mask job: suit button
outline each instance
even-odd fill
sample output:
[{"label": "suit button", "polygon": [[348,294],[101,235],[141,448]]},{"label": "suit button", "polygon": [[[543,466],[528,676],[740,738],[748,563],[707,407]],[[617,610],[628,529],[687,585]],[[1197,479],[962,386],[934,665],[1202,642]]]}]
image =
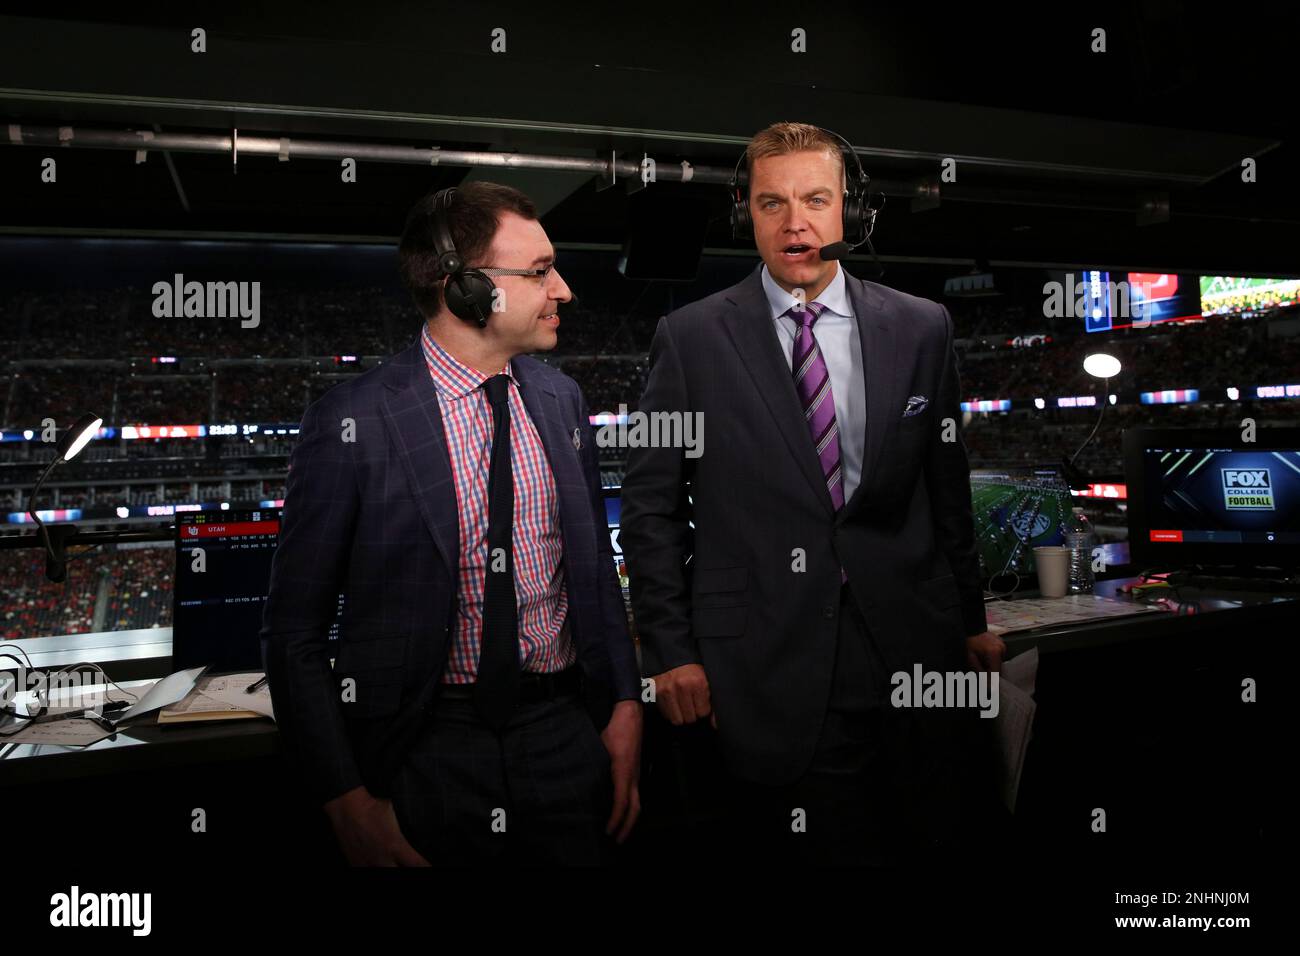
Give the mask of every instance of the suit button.
[{"label": "suit button", "polygon": [[828,619],[832,619],[834,616],[834,609],[831,605],[823,606],[822,613],[823,618]]}]

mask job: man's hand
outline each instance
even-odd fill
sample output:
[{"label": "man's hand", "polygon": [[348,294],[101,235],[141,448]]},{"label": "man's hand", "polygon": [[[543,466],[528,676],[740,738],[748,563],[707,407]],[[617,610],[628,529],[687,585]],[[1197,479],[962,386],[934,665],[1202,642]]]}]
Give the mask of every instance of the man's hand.
[{"label": "man's hand", "polygon": [[1002,660],[1006,649],[1005,644],[999,636],[990,630],[966,638],[967,661],[971,668],[978,671],[1000,672]]},{"label": "man's hand", "polygon": [[324,804],[324,810],[329,817],[341,849],[351,866],[432,866],[429,862],[413,848],[401,833],[391,800],[374,798],[364,786],[359,786]]},{"label": "man's hand", "polygon": [[616,703],[610,719],[600,736],[611,759],[611,773],[614,789],[612,812],[605,830],[607,836],[617,832],[616,842],[622,844],[630,833],[640,813],[640,804],[638,784],[641,757],[642,717],[641,706],[639,700],[624,700]]},{"label": "man's hand", "polygon": [[710,717],[712,725],[716,730],[716,718],[712,715],[708,680],[703,666],[698,664],[686,664],[669,670],[654,677],[655,697],[660,710],[671,723],[678,726],[691,723],[706,716]]}]

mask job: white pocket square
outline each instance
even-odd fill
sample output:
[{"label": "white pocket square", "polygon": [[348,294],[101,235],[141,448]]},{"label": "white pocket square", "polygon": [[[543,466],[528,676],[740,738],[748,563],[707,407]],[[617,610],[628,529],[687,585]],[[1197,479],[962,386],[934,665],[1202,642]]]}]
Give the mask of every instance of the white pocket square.
[{"label": "white pocket square", "polygon": [[928,399],[924,396],[912,396],[907,399],[907,404],[903,413],[903,417],[910,417],[920,413],[928,406]]}]

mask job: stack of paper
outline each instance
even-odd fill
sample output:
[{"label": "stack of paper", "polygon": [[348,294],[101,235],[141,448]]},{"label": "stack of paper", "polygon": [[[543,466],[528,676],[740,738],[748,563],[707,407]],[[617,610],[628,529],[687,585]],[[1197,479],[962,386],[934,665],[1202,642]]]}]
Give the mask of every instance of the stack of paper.
[{"label": "stack of paper", "polygon": [[1000,763],[1000,780],[1003,800],[1009,812],[1014,813],[1028,744],[1030,740],[1036,705],[1034,697],[1038,660],[1038,649],[1032,649],[1003,662],[999,676],[999,711],[995,719]]},{"label": "stack of paper", "polygon": [[268,684],[264,684],[254,693],[246,693],[246,688],[255,683],[263,676],[260,672],[242,674],[212,675],[199,679],[190,693],[176,703],[159,711],[158,724],[166,724],[265,717],[274,718]]}]

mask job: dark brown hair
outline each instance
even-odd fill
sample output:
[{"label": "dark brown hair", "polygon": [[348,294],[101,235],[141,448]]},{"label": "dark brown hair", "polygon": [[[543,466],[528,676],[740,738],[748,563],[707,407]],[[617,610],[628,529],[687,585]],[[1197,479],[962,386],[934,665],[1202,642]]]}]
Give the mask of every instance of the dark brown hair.
[{"label": "dark brown hair", "polygon": [[[473,181],[457,188],[446,214],[451,239],[467,268],[488,265],[483,259],[490,247],[504,212],[512,212],[531,221],[537,218],[535,205],[524,193],[510,186],[484,181]],[[425,319],[431,318],[440,311],[443,303],[442,283],[434,241],[433,200],[438,190],[433,190],[420,199],[408,213],[398,251],[400,276]]]}]

